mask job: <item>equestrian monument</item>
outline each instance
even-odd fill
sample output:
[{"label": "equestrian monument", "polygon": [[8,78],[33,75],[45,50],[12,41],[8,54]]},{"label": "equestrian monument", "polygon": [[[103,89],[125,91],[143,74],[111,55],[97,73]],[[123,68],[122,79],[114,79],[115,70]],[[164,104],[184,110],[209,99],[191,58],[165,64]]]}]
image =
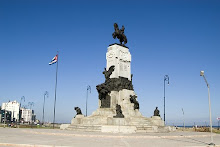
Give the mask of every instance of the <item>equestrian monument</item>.
[{"label": "equestrian monument", "polygon": [[119,39],[120,44],[115,43],[110,45],[107,50],[106,57],[107,62],[103,72],[105,78],[104,82],[96,86],[97,91],[99,95],[98,99],[98,109],[93,112],[90,116],[86,117],[79,113],[73,118],[70,125],[66,126],[66,130],[89,131],[109,132],[116,133],[120,132],[125,133],[148,132],[168,132],[172,130],[172,128],[164,125],[164,121],[157,115],[156,117],[155,115],[149,118],[145,117],[141,114],[139,110],[140,108],[137,95],[134,90],[132,80],[133,75],[131,73],[131,55],[128,48],[125,44],[127,43],[127,38],[124,33],[125,27],[123,25],[121,30],[115,22],[114,27],[115,31],[112,35],[114,39]]}]

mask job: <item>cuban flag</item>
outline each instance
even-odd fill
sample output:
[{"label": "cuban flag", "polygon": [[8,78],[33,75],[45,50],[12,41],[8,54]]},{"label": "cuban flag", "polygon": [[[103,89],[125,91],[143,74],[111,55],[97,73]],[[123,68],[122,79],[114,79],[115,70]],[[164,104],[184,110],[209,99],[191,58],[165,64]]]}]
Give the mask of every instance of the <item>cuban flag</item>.
[{"label": "cuban flag", "polygon": [[51,61],[49,64],[50,65],[54,64],[55,63],[58,61],[58,53]]}]

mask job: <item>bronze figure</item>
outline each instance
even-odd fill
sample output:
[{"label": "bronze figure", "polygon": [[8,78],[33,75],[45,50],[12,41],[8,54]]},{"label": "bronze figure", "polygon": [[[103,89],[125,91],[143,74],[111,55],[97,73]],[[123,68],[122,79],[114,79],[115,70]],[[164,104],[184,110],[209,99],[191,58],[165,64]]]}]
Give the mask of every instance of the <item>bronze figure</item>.
[{"label": "bronze figure", "polygon": [[134,110],[137,109],[139,110],[139,102],[137,100],[137,96],[135,95],[130,95],[130,102],[133,103],[134,103]]},{"label": "bronze figure", "polygon": [[[125,46],[125,45],[127,42],[127,38],[124,33],[125,28],[124,27],[123,25],[121,29],[120,30],[117,23],[114,23],[114,27],[115,31],[112,35],[114,39],[117,38],[119,39],[121,45]],[[124,44],[121,43],[124,42]]]},{"label": "bronze figure", "polygon": [[78,107],[74,107],[75,110],[77,114],[75,115],[82,115],[81,109]]},{"label": "bronze figure", "polygon": [[116,104],[116,116],[113,116],[113,118],[124,118],[124,116],[122,112],[121,107],[120,105]]},{"label": "bronze figure", "polygon": [[159,116],[160,118],[160,110],[159,112],[158,107],[156,107],[156,109],[154,111],[154,116]]}]

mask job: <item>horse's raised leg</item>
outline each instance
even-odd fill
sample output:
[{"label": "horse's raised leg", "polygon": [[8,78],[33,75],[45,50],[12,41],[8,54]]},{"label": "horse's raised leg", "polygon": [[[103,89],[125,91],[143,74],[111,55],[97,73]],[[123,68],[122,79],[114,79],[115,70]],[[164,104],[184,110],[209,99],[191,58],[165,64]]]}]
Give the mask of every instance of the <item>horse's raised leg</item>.
[{"label": "horse's raised leg", "polygon": [[116,34],[115,31],[112,35],[114,39],[116,38]]}]

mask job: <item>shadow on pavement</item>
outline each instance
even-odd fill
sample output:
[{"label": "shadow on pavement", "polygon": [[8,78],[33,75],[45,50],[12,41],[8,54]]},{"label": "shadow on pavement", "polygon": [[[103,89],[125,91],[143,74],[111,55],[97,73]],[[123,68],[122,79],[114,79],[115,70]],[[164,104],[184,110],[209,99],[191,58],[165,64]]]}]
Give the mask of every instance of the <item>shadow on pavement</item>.
[{"label": "shadow on pavement", "polygon": [[[192,138],[186,138],[178,139],[166,138],[162,138],[165,139],[179,142],[185,142],[199,145],[208,145],[208,143],[200,141],[201,140],[197,140]],[[184,139],[188,139],[189,140],[184,140]]]},{"label": "shadow on pavement", "polygon": [[195,141],[202,144],[208,145],[210,144],[199,140],[198,140],[191,138],[187,138],[187,139]]}]

